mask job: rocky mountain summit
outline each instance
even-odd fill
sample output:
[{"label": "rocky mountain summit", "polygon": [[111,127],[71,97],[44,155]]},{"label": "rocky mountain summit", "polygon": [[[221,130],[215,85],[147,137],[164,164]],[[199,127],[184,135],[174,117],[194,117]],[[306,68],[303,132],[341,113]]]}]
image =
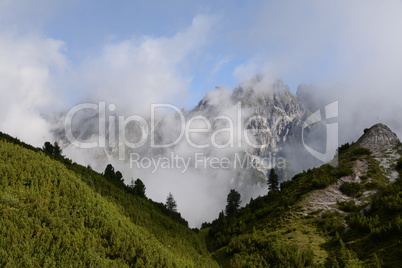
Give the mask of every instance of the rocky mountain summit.
[{"label": "rocky mountain summit", "polygon": [[[307,117],[308,111],[299,100],[281,80],[269,83],[265,82],[263,77],[258,76],[246,83],[240,85],[232,91],[225,94],[217,94],[224,89],[217,88],[212,92],[208,93],[193,110],[190,115],[196,114],[211,118],[227,113],[227,111],[239,104],[241,105],[242,123],[244,129],[248,131],[248,137],[252,142],[258,146],[249,146],[246,148],[239,148],[239,152],[244,151],[252,161],[259,163],[272,158],[274,154],[277,159],[281,157],[288,160],[295,156],[296,152],[301,152],[301,135],[303,123]],[[270,168],[277,168],[274,163],[270,163],[273,165],[255,167],[266,176]],[[282,178],[289,177],[284,169],[279,168],[278,172]],[[287,161],[288,167],[290,167],[292,161]],[[291,147],[293,151],[292,155],[288,151]],[[215,96],[219,96],[221,99],[217,101]]]},{"label": "rocky mountain summit", "polygon": [[371,151],[374,158],[379,164],[383,169],[390,182],[393,182],[398,176],[398,174],[393,167],[397,164],[396,163],[400,156],[398,152],[400,141],[396,134],[387,126],[381,123],[375,125],[368,129],[365,129],[364,134],[357,142],[357,145],[363,148],[367,148]]},{"label": "rocky mountain summit", "polygon": [[[247,151],[252,155],[259,157],[264,157],[271,153],[276,153],[281,152],[285,144],[294,142],[300,139],[301,135],[302,124],[306,117],[306,108],[282,81],[278,80],[272,83],[264,84],[262,77],[258,76],[247,83],[239,86],[225,96],[225,98],[217,101],[212,99],[219,94],[207,94],[192,111],[193,112],[210,118],[226,112],[222,107],[226,102],[226,106],[233,106],[240,102],[242,110],[244,127],[250,131],[255,139],[255,143],[262,146]],[[216,91],[221,90],[218,87]]]},{"label": "rocky mountain summit", "polygon": [[[182,110],[186,123],[197,115],[208,119],[211,124],[211,131],[210,136],[215,132],[231,126],[225,124],[224,120],[214,120],[218,117],[225,116],[230,118],[232,122],[239,122],[238,114],[241,114],[240,122],[241,126],[236,125],[233,134],[241,133],[244,146],[235,150],[215,149],[210,146],[202,151],[207,155],[224,155],[228,157],[233,157],[233,153],[245,153],[253,161],[260,162],[273,156],[287,158],[294,157],[294,152],[298,151],[296,147],[301,145],[301,133],[303,123],[307,116],[308,111],[299,100],[282,81],[266,81],[263,76],[258,76],[253,79],[242,84],[233,90],[217,88],[207,93],[195,108],[189,111]],[[72,133],[77,139],[84,142],[97,141],[99,136],[107,139],[107,144],[115,144],[115,147],[94,148],[92,150],[97,159],[93,168],[102,167],[113,159],[117,159],[120,149],[116,146],[123,143],[119,139],[121,135],[110,133],[110,123],[106,115],[105,133],[99,133],[99,115],[94,111],[89,112],[84,110],[73,117]],[[131,123],[126,126],[124,137],[131,142],[137,142],[143,133],[153,132],[158,144],[168,144],[180,135],[180,118],[168,114],[164,117],[158,118],[154,129],[145,130],[140,128],[139,124]],[[184,138],[171,149],[152,148],[149,141],[143,146],[139,148],[125,148],[126,160],[131,153],[137,153],[143,156],[151,157],[168,154],[173,150],[179,154],[181,149],[189,147]],[[59,114],[50,120],[55,127],[54,132],[55,138],[63,145],[65,150],[76,151],[66,138],[63,114]],[[248,146],[244,140],[243,130],[248,131],[248,137],[256,147]],[[273,162],[272,165],[257,168],[265,177],[268,170],[274,166]],[[206,135],[198,135],[202,141],[196,141],[200,144],[204,144],[212,139]],[[215,136],[221,139],[221,143],[228,142],[223,134]],[[294,148],[291,156],[286,150],[290,148]],[[150,117],[145,119],[149,126],[151,126]],[[112,122],[116,125],[114,129],[119,129],[118,122]],[[283,172],[279,170],[281,177],[285,177]],[[238,133],[237,128],[242,129]],[[110,140],[114,136],[116,140]],[[113,114],[114,118],[118,116]],[[188,151],[183,154],[187,155]]]},{"label": "rocky mountain summit", "polygon": [[374,152],[379,151],[390,148],[400,143],[400,141],[395,133],[387,126],[380,123],[375,125],[368,129],[365,129],[364,134],[356,143],[360,146],[366,148]]}]

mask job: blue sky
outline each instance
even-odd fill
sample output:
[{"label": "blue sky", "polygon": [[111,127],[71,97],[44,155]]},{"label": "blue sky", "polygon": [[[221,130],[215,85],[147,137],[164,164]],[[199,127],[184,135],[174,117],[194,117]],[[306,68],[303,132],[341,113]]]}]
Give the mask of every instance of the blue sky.
[{"label": "blue sky", "polygon": [[[101,57],[105,47],[129,41],[135,46],[140,46],[144,39],[172,38],[190,27],[197,16],[204,16],[210,25],[203,36],[195,36],[202,45],[194,46],[171,67],[177,68],[176,75],[185,80],[186,100],[177,104],[191,109],[206,92],[217,86],[235,87],[239,83],[260,72],[266,72],[283,80],[295,91],[299,83],[317,83],[330,72],[334,54],[328,46],[323,51],[305,51],[310,58],[306,59],[301,53],[310,43],[305,40],[299,49],[296,45],[301,31],[306,33],[306,38],[312,38],[308,35],[320,34],[322,39],[327,42],[327,33],[321,29],[321,21],[327,11],[322,5],[317,5],[312,1],[307,1],[305,6],[293,1],[185,1],[181,0],[167,1],[158,0],[154,1],[81,1],[77,0],[66,3],[62,1],[39,0],[33,4],[25,0],[14,1],[4,0],[3,5],[3,29],[15,31],[20,35],[37,35],[43,38],[49,38],[63,42],[60,52],[64,56],[70,70],[84,72],[81,67]],[[93,89],[80,88],[79,93],[74,89],[81,86],[71,85],[64,95],[67,99],[77,100],[74,96],[83,97],[82,91],[89,91],[93,93]],[[332,15],[336,21],[336,9]],[[133,83],[132,88],[138,86]]]},{"label": "blue sky", "polygon": [[[264,69],[270,55],[290,54],[292,48],[286,43],[290,40],[256,38],[255,34],[268,36],[271,29],[275,27],[281,28],[282,22],[277,18],[289,20],[286,13],[273,15],[271,9],[280,9],[284,6],[277,1],[186,1],[179,0],[165,1],[72,1],[67,4],[60,1],[53,1],[41,0],[34,5],[26,1],[18,1],[20,5],[10,3],[8,7],[15,15],[10,17],[5,25],[14,26],[21,34],[34,33],[63,42],[63,53],[72,68],[77,68],[89,59],[98,57],[105,45],[114,44],[128,40],[145,38],[169,38],[189,27],[196,16],[205,16],[214,21],[208,34],[202,38],[208,38],[202,47],[198,47],[184,58],[191,63],[182,66],[181,75],[192,81],[187,86],[190,93],[187,97],[187,101],[183,105],[190,109],[208,91],[217,86],[235,87],[242,80],[251,75],[234,75],[236,68],[248,63],[247,71],[258,73]],[[307,83],[314,82],[313,75],[307,71],[295,77],[283,73],[281,77],[294,91],[299,83]],[[323,69],[321,63],[328,64],[321,59],[320,67],[312,72],[322,75]],[[265,13],[273,17],[265,22]],[[264,30],[264,23],[270,24]],[[314,70],[314,65],[309,67]],[[275,65],[269,67],[275,69]]]},{"label": "blue sky", "polygon": [[48,20],[44,22],[41,29],[44,34],[56,39],[63,40],[66,44],[66,54],[73,65],[79,65],[84,60],[97,54],[105,44],[122,42],[129,39],[147,36],[156,38],[161,37],[170,37],[187,28],[195,17],[199,15],[205,15],[216,21],[213,32],[209,37],[211,41],[199,50],[195,56],[195,62],[188,69],[182,72],[192,80],[189,86],[190,97],[184,105],[190,108],[200,100],[206,92],[217,86],[235,87],[238,82],[233,76],[234,69],[246,61],[249,57],[253,56],[251,51],[243,50],[234,43],[238,41],[236,36],[245,31],[244,27],[252,23],[252,17],[257,11],[261,1],[251,3],[244,1],[188,1],[176,0],[171,1],[80,1],[61,7],[55,8]]},{"label": "blue sky", "polygon": [[[240,53],[234,56],[237,51],[231,51],[231,44],[226,41],[233,32],[227,32],[226,26],[222,27],[222,24],[229,24],[234,16],[244,16],[246,20],[250,19],[244,14],[239,14],[253,9],[253,5],[248,5],[243,1],[186,1],[176,0],[174,1],[77,1],[69,4],[61,4],[52,8],[47,15],[47,19],[40,21],[40,32],[44,35],[65,42],[65,53],[72,65],[79,65],[89,57],[94,57],[105,44],[122,42],[128,39],[146,37],[170,37],[182,30],[186,29],[197,15],[206,15],[219,21],[214,33],[222,36],[218,38],[209,37],[213,40],[199,51],[203,56],[197,56],[197,63],[192,65],[190,70],[183,71],[192,79],[190,90],[194,96],[187,106],[191,106],[209,90],[217,86],[226,86],[233,87],[237,84],[233,77],[233,69],[245,60],[247,56]],[[211,70],[216,69],[217,65],[223,66],[212,75]],[[239,29],[244,22],[238,21]],[[233,31],[235,28],[233,24],[229,29]]]}]

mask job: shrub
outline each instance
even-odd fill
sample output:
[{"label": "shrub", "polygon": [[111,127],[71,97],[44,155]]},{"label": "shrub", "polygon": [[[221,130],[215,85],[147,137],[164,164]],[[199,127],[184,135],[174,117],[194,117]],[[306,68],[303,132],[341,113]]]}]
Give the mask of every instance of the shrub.
[{"label": "shrub", "polygon": [[374,181],[369,181],[371,182],[366,182],[368,183],[364,184],[364,188],[367,190],[369,190],[378,189],[381,185],[378,181],[372,182]]},{"label": "shrub", "polygon": [[338,154],[340,154],[350,148],[350,144],[348,143],[346,143],[342,145],[338,148]]},{"label": "shrub", "polygon": [[368,176],[364,175],[359,177],[361,178],[359,179],[363,180],[367,180],[368,178]]},{"label": "shrub", "polygon": [[318,189],[322,189],[330,185],[332,181],[331,178],[323,175],[324,176],[317,176],[319,177],[314,176],[312,182],[312,184],[313,188]]},{"label": "shrub", "polygon": [[377,215],[373,217],[368,217],[364,215],[358,214],[360,213],[355,213],[350,217],[349,222],[349,226],[354,229],[360,232],[369,233],[373,231],[376,227],[380,225],[380,220],[378,216],[379,215]]},{"label": "shrub", "polygon": [[398,159],[396,166],[396,170],[400,173],[402,173],[402,157]]},{"label": "shrub", "polygon": [[354,150],[353,153],[355,155],[371,155],[371,151],[369,149],[365,148],[358,148]]},{"label": "shrub", "polygon": [[339,202],[338,201],[338,205],[339,209],[343,211],[348,212],[356,211],[358,208],[356,204],[355,200],[349,200],[351,201]]},{"label": "shrub", "polygon": [[[400,192],[394,195],[390,195],[384,196],[377,200],[375,201],[377,201],[375,205],[378,207],[381,206],[386,212],[390,214],[394,214],[398,212],[402,211],[402,192]],[[378,202],[378,206],[377,204]]]},{"label": "shrub", "polygon": [[326,234],[333,235],[337,232],[340,233],[344,230],[345,227],[343,222],[343,218],[339,213],[335,212],[324,212],[321,217],[319,221],[319,225],[321,228]]},{"label": "shrub", "polygon": [[343,166],[344,167],[340,167],[336,170],[335,175],[338,178],[340,178],[353,174],[353,170],[351,168]]},{"label": "shrub", "polygon": [[303,249],[296,245],[290,245],[281,241],[280,237],[271,235],[263,231],[256,231],[251,234],[243,235],[233,238],[228,245],[227,250],[228,255],[231,256],[231,267],[310,267],[314,262],[314,254],[312,250],[303,248]]},{"label": "shrub", "polygon": [[348,196],[354,197],[355,196],[359,194],[362,188],[362,186],[360,183],[350,182],[346,182],[340,186],[339,190],[344,194]]}]

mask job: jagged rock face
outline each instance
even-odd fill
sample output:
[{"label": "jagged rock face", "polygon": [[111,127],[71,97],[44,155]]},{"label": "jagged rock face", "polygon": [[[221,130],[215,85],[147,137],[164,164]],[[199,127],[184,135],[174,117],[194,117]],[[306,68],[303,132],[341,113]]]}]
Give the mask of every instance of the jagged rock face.
[{"label": "jagged rock face", "polygon": [[[263,159],[269,157],[274,154],[278,157],[287,158],[286,169],[279,169],[273,165],[271,168],[275,167],[281,179],[289,179],[292,174],[288,161],[289,157],[285,151],[289,147],[295,148],[301,144],[301,135],[303,123],[306,118],[306,109],[303,105],[282,81],[277,81],[273,86],[273,90],[265,94],[259,92],[255,92],[252,87],[246,88],[239,88],[234,91],[233,98],[237,101],[242,101],[246,107],[250,108],[254,117],[248,124],[247,127],[253,135],[257,143],[263,145],[259,148],[251,148],[246,151],[255,159]],[[259,170],[265,174],[269,173],[269,168],[259,168]],[[261,131],[262,128],[267,131]]]},{"label": "jagged rock face", "polygon": [[[245,128],[254,136],[256,144],[263,145],[259,148],[248,149],[248,153],[258,157],[262,157],[266,156],[270,153],[277,153],[282,151],[284,144],[290,144],[301,140],[301,134],[302,124],[306,117],[306,109],[304,106],[282,81],[279,80],[272,84],[267,86],[266,90],[260,88],[256,89],[262,78],[258,77],[246,85],[240,86],[234,90],[230,97],[232,104],[241,103],[243,109],[248,111]],[[193,111],[208,115],[216,115],[221,109],[215,105],[210,104],[209,99],[204,97]]]},{"label": "jagged rock face", "polygon": [[[257,143],[265,145],[260,148],[256,148],[252,153],[259,156],[265,156],[270,152],[279,152],[286,143],[290,143],[294,141],[300,136],[303,119],[306,111],[304,107],[288,89],[286,86],[282,85],[281,90],[276,90],[270,95],[257,94],[252,98],[247,100],[249,106],[254,109],[253,115],[255,118],[251,121],[247,127],[253,130]],[[265,129],[268,131],[258,131],[261,129]]]},{"label": "jagged rock face", "polygon": [[[282,81],[278,80],[274,82],[267,82],[261,77],[257,76],[255,79],[239,86],[231,92],[223,92],[224,90],[220,88],[215,89],[215,94],[206,95],[192,111],[190,115],[195,114],[205,116],[209,118],[220,115],[225,110],[224,106],[229,106],[234,107],[241,102],[244,129],[248,130],[248,136],[256,144],[261,145],[256,147],[249,147],[245,150],[249,157],[255,161],[260,162],[274,155],[278,158],[282,158],[286,159],[286,169],[276,167],[274,162],[270,167],[264,167],[260,166],[256,168],[266,176],[270,168],[275,167],[281,178],[282,179],[289,179],[295,172],[290,165],[292,165],[287,151],[292,147],[294,157],[294,152],[302,150],[301,145],[301,138],[303,123],[307,117],[307,110],[299,100]],[[220,96],[220,100],[216,102],[216,96]]]},{"label": "jagged rock face", "polygon": [[365,134],[359,139],[357,143],[362,147],[364,147],[371,150],[377,150],[382,148],[383,147],[394,146],[400,142],[396,134],[389,128],[386,125],[382,124],[376,124],[369,129],[365,130]]}]

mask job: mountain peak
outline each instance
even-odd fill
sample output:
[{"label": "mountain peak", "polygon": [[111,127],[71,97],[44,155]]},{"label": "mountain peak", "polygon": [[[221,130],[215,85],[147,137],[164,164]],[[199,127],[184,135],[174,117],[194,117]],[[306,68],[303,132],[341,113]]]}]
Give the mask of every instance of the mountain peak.
[{"label": "mountain peak", "polygon": [[383,124],[380,123],[375,125],[368,129],[364,129],[364,133],[358,141],[357,143],[362,147],[364,147],[370,149],[376,149],[380,147],[389,146],[393,146],[399,143],[400,143],[400,141],[396,134],[387,126]]}]

